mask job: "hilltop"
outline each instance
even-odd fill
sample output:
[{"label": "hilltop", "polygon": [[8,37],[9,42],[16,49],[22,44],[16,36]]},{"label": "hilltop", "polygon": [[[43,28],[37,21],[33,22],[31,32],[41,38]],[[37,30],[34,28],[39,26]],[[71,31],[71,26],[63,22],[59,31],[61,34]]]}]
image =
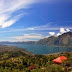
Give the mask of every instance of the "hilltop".
[{"label": "hilltop", "polygon": [[57,36],[53,36],[46,38],[42,39],[36,42],[36,44],[49,45],[64,46],[72,46],[72,32],[68,32],[66,33],[65,33],[56,37]]}]

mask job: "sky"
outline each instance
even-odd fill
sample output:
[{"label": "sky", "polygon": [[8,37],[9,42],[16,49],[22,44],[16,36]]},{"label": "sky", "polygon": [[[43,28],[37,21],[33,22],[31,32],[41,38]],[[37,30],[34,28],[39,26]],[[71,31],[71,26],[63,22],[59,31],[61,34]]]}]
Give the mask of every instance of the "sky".
[{"label": "sky", "polygon": [[67,32],[72,31],[72,0],[0,0],[0,41],[12,41],[10,42],[19,41],[35,41],[51,36],[58,36],[62,34]]}]

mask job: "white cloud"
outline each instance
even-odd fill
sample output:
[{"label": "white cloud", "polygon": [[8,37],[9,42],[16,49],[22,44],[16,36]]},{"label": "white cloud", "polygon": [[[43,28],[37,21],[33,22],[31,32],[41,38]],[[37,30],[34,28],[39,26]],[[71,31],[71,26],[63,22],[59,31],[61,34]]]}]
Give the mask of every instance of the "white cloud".
[{"label": "white cloud", "polygon": [[34,30],[34,28],[27,28],[27,30]]},{"label": "white cloud", "polygon": [[32,28],[27,28],[27,30],[59,30],[61,28],[59,27],[54,27],[50,26],[54,23],[50,22],[48,23],[43,25],[31,27]]},{"label": "white cloud", "polygon": [[48,33],[52,36],[55,35],[55,32],[50,32]]},{"label": "white cloud", "polygon": [[[0,0],[0,27],[5,28],[5,27],[11,26],[13,24],[20,19],[19,18],[21,18],[22,16],[25,15],[26,13],[24,13],[24,10],[23,13],[21,11],[20,14],[17,14],[17,15],[13,15],[17,11],[19,12],[20,9],[26,9],[26,8],[29,8],[31,4],[33,4],[33,3],[39,3],[39,2],[43,2],[43,3],[46,2],[46,3],[49,2],[50,0]],[[18,15],[21,15],[21,16],[18,16]],[[21,15],[22,13],[23,15]],[[31,28],[30,30],[32,30]],[[18,17],[17,16],[18,16]]]},{"label": "white cloud", "polygon": [[57,33],[57,37],[58,36],[62,34],[70,31],[70,29],[66,28],[60,28],[60,33]]},{"label": "white cloud", "polygon": [[60,33],[62,33],[60,34],[65,33],[70,31],[70,29],[66,28],[60,28]]},{"label": "white cloud", "polygon": [[15,20],[10,20],[6,22],[2,25],[2,28],[8,27],[15,23]]},{"label": "white cloud", "polygon": [[[34,26],[26,29],[27,30],[41,30],[39,31],[44,30],[60,30],[61,33],[63,33],[68,30],[65,29],[72,29],[72,27],[70,26],[65,25],[67,26],[60,25],[62,26],[58,25],[60,24],[56,24],[53,22],[49,22],[49,23],[42,25],[38,26]],[[61,28],[62,27],[64,28]]]},{"label": "white cloud", "polygon": [[[10,26],[20,19],[19,18],[21,18],[22,16],[21,14],[25,15],[24,11],[23,13],[20,12],[20,14],[17,15],[13,15],[17,11],[19,12],[18,10],[20,10],[20,9],[26,9],[26,8],[29,8],[31,4],[33,4],[33,3],[39,3],[40,2],[44,3],[45,2],[45,3],[50,3],[51,1],[53,4],[55,2],[63,1],[63,0],[0,0],[0,27],[4,28]],[[21,15],[21,17],[19,17],[17,18],[16,16]],[[71,1],[71,0],[66,0],[66,1]],[[55,28],[55,29],[57,29]],[[33,30],[31,29],[31,30]],[[65,0],[64,0],[65,1]],[[23,13],[24,13],[24,14]],[[16,18],[15,17],[16,17]],[[7,24],[8,23],[8,24]],[[10,24],[9,23],[10,23]],[[6,24],[6,25],[5,25]],[[45,28],[44,28],[45,29]]]},{"label": "white cloud", "polygon": [[57,36],[62,35],[59,33],[57,33]]},{"label": "white cloud", "polygon": [[60,28],[60,32],[61,34],[66,32],[66,30],[64,28]]},{"label": "white cloud", "polygon": [[71,30],[67,28],[66,31],[69,32]]},{"label": "white cloud", "polygon": [[10,37],[8,38],[12,39],[16,39],[18,41],[22,41],[31,40],[36,39],[34,40],[39,39],[45,38],[44,37],[44,36],[40,34],[34,33],[30,33],[32,34],[25,34],[22,36]]},{"label": "white cloud", "polygon": [[4,28],[10,26],[15,23],[15,22],[19,20],[19,18],[20,18],[27,13],[21,12],[19,12],[21,13],[17,15],[13,15],[15,12],[21,9],[25,9],[28,8],[29,5],[35,2],[35,0],[0,0],[0,27]]}]

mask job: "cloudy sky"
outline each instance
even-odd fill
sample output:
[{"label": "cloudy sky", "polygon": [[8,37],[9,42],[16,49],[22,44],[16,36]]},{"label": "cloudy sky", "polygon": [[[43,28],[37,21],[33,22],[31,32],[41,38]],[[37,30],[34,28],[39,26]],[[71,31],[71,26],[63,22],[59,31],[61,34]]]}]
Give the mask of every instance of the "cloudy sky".
[{"label": "cloudy sky", "polygon": [[62,34],[63,33],[67,32],[72,31],[72,1],[70,0],[0,0],[0,41],[31,41],[35,40],[36,41],[43,38],[55,35],[56,36],[58,36]]}]

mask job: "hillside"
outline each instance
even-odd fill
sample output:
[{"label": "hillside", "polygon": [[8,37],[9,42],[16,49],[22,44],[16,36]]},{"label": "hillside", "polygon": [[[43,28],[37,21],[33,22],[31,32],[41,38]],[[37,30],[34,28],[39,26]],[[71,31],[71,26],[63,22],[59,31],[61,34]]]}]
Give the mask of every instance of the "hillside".
[{"label": "hillside", "polygon": [[26,54],[32,54],[24,49],[20,48],[19,48],[15,46],[10,46],[4,45],[0,45],[0,53],[10,52],[11,54],[11,52],[16,53],[20,52]]},{"label": "hillside", "polygon": [[64,46],[72,46],[72,32],[69,32],[65,33],[57,37],[53,36],[46,38],[40,40],[36,42],[36,44],[49,45]]},{"label": "hillside", "polygon": [[[72,52],[64,52],[56,53],[45,55],[36,55],[32,54],[29,52],[25,51],[25,50],[14,46],[0,45],[0,72],[72,72]],[[53,60],[58,57],[60,56],[66,56],[67,58],[67,60],[63,61],[60,65],[58,64],[53,64]]]},{"label": "hillside", "polygon": [[[15,51],[11,51],[5,52],[6,50],[2,52],[0,52],[0,72],[72,72],[72,52],[66,52],[62,53],[64,52],[52,54],[46,55],[34,55],[26,54],[22,52],[17,50]],[[64,61],[60,64],[52,64],[54,63],[53,60],[58,57],[60,56],[66,56],[67,58],[68,59]]]}]

